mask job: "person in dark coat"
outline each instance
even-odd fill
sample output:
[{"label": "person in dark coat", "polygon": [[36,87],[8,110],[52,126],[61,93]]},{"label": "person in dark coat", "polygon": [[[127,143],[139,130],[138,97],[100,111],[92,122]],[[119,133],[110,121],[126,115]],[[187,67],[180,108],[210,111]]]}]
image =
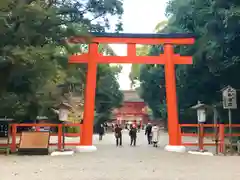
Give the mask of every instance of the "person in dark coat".
[{"label": "person in dark coat", "polygon": [[116,131],[115,130],[114,124],[112,122],[112,132]]},{"label": "person in dark coat", "polygon": [[137,134],[137,130],[136,126],[133,125],[130,130],[129,132],[130,140],[130,146],[134,145],[135,147],[136,145]]},{"label": "person in dark coat", "polygon": [[125,124],[125,129],[130,130],[128,128],[128,124]]},{"label": "person in dark coat", "polygon": [[138,132],[140,132],[141,128],[141,124],[136,125],[138,126],[137,129],[138,127]]},{"label": "person in dark coat", "polygon": [[148,125],[146,127],[145,131],[145,135],[147,135],[148,144],[152,144],[152,126],[149,122]]},{"label": "person in dark coat", "polygon": [[115,131],[116,145],[116,146],[120,146],[118,145],[122,146],[122,128],[117,124],[116,123]]},{"label": "person in dark coat", "polygon": [[107,123],[104,123],[103,125],[105,133],[106,132],[108,131],[108,127]]},{"label": "person in dark coat", "polygon": [[103,125],[102,123],[99,128],[99,141],[101,141],[103,137],[105,130],[104,126]]}]

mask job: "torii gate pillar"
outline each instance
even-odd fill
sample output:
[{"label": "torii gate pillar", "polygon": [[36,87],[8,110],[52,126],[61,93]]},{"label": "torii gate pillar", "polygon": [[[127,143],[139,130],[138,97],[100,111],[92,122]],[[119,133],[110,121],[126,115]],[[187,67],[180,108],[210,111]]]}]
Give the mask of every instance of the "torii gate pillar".
[{"label": "torii gate pillar", "polygon": [[[92,145],[93,126],[94,118],[95,94],[96,85],[97,63],[114,63],[159,64],[165,64],[166,93],[167,103],[168,121],[169,143],[165,148],[168,151],[183,152],[186,150],[184,146],[181,146],[181,142],[180,129],[178,119],[177,97],[176,92],[175,64],[192,64],[192,57],[186,56],[182,57],[178,54],[174,54],[174,45],[185,45],[194,43],[194,37],[190,34],[144,34],[100,33],[92,33],[93,36],[89,45],[89,51],[87,54],[77,55],[72,55],[70,58],[70,63],[88,63],[87,79],[85,93],[84,112],[83,129],[81,142],[82,146],[78,147],[79,151],[95,151],[96,147]],[[98,43],[112,44],[113,43],[118,44],[122,43],[127,44],[128,52],[127,56],[104,56],[98,53]],[[136,44],[163,44],[164,50],[164,54],[157,56],[136,56]],[[69,42],[74,43],[79,43],[83,42],[84,37],[74,37],[69,39]]]}]

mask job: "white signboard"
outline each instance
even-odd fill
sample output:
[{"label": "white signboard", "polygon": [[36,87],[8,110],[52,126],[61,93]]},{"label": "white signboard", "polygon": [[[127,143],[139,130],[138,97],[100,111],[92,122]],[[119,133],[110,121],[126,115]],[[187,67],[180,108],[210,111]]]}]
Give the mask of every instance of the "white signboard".
[{"label": "white signboard", "polygon": [[58,113],[59,117],[59,120],[62,121],[68,121],[68,117],[69,111],[70,110],[61,108],[59,111],[59,115]]},{"label": "white signboard", "polygon": [[236,109],[237,107],[237,93],[235,89],[229,86],[225,89],[224,89],[222,94],[223,96],[223,108],[226,109]]},{"label": "white signboard", "polygon": [[198,122],[201,123],[207,122],[206,121],[206,110],[204,109],[197,109]]}]

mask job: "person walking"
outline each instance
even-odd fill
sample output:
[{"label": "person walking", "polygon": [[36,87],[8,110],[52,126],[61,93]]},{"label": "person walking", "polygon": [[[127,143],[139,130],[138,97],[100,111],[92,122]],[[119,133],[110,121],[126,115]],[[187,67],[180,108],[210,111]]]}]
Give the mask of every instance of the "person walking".
[{"label": "person walking", "polygon": [[105,132],[109,131],[108,130],[108,126],[107,123],[103,123],[104,131]]},{"label": "person walking", "polygon": [[117,146],[122,146],[122,128],[117,124],[116,123],[115,131],[116,145]]},{"label": "person walking", "polygon": [[141,124],[140,123],[137,125],[138,131],[139,133],[141,129]]},{"label": "person walking", "polygon": [[160,132],[160,130],[158,126],[156,125],[155,124],[152,128],[152,137],[153,147],[157,147],[158,145],[159,138]]},{"label": "person walking", "polygon": [[130,130],[129,132],[130,140],[130,146],[134,145],[135,147],[136,145],[137,133],[137,129],[135,125],[133,125]]},{"label": "person walking", "polygon": [[130,130],[128,128],[128,124],[126,122],[125,127],[125,129]]},{"label": "person walking", "polygon": [[148,144],[152,144],[152,127],[151,123],[147,123],[149,124],[147,125],[145,131],[145,135],[147,135]]},{"label": "person walking", "polygon": [[103,141],[102,140],[105,130],[104,125],[102,123],[99,128],[99,141]]}]

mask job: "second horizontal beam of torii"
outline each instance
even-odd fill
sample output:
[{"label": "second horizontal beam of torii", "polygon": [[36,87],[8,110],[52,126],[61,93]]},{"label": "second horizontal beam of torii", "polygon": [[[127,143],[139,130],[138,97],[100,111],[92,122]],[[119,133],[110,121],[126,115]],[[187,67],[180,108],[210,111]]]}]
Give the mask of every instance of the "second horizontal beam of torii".
[{"label": "second horizontal beam of torii", "polygon": [[[166,59],[165,54],[162,54],[158,56],[137,56],[136,53],[136,46],[131,44],[128,44],[128,56],[105,56],[97,52],[95,52],[96,54],[94,62],[102,64],[114,63],[118,63],[122,64],[126,63],[133,64],[165,64]],[[74,63],[72,64],[79,63],[87,63],[90,61],[91,61],[89,53],[85,53],[87,54],[75,55],[71,55],[69,59],[69,63]],[[192,64],[192,57],[190,56],[181,56],[178,54],[173,54],[172,59],[173,57],[173,63],[176,64]]]}]

